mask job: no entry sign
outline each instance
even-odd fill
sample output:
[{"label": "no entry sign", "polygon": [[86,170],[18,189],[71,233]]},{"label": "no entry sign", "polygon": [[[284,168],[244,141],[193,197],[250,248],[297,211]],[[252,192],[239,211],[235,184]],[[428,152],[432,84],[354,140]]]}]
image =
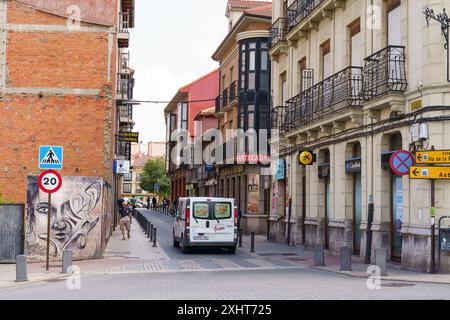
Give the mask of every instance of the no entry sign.
[{"label": "no entry sign", "polygon": [[390,166],[392,171],[396,174],[400,176],[410,175],[410,169],[415,163],[415,158],[411,152],[403,150],[401,150],[393,153],[390,159]]},{"label": "no entry sign", "polygon": [[57,172],[53,170],[47,170],[42,173],[39,177],[38,182],[39,188],[44,192],[50,194],[55,193],[61,188],[62,184],[62,179],[61,175]]}]

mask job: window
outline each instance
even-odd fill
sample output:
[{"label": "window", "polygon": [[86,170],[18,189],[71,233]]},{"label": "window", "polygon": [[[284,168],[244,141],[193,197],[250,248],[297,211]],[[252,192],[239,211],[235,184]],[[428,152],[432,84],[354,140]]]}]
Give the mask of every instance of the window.
[{"label": "window", "polygon": [[288,96],[287,89],[287,80],[286,73],[283,73],[280,78],[281,86],[281,93],[280,97],[281,101],[280,100],[280,105],[284,105],[284,104],[286,101]]},{"label": "window", "polygon": [[387,0],[387,11],[388,19],[387,17],[388,29],[387,35],[388,37],[388,45],[393,46],[397,45],[401,45],[401,6],[400,8],[401,0]]},{"label": "window", "polygon": [[231,217],[231,207],[230,203],[215,203],[214,206],[214,217],[217,219],[230,219]]},{"label": "window", "polygon": [[350,36],[350,66],[361,66],[362,64],[361,48],[362,40],[361,32],[360,19],[356,19],[358,20],[354,22],[348,26],[348,28]]},{"label": "window", "polygon": [[132,181],[132,172],[124,174],[124,181]]},{"label": "window", "polygon": [[136,174],[136,181],[139,182],[141,181],[141,174]]},{"label": "window", "polygon": [[188,106],[186,102],[183,102],[178,105],[178,128],[181,129],[187,130],[188,128],[187,123],[188,119]]},{"label": "window", "polygon": [[123,192],[126,193],[131,193],[132,191],[132,184],[128,183],[124,183],[123,186]]},{"label": "window", "polygon": [[209,213],[209,204],[207,203],[195,203],[194,206],[193,213],[193,217],[197,219],[209,219],[210,214]]},{"label": "window", "polygon": [[329,39],[328,41],[321,45],[322,63],[322,80],[326,79],[332,75],[331,54],[331,45]]}]

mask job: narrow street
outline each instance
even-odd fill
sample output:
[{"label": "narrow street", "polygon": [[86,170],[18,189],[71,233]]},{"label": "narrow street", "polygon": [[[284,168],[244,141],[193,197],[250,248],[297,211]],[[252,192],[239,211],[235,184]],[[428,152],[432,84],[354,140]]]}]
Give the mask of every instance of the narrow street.
[{"label": "narrow street", "polygon": [[[172,247],[172,218],[145,210],[145,214],[149,215],[158,229],[158,248],[153,248],[135,221],[133,225],[132,240],[122,241],[118,229],[109,245],[104,260],[81,262],[80,290],[69,290],[66,278],[52,279],[19,287],[0,290],[0,299],[34,299],[38,298],[55,299],[176,299],[192,299],[196,300],[211,299],[283,300],[310,299],[316,300],[337,299],[357,300],[362,299],[447,299],[450,295],[450,285],[391,281],[383,281],[380,290],[369,290],[367,286],[367,278],[352,277],[310,268],[308,258],[297,249],[278,244],[265,243],[259,239],[256,254],[250,254],[246,242],[235,256],[218,249],[208,249],[194,250],[188,254],[182,254],[179,249]],[[278,248],[277,254],[271,254],[274,248]],[[285,259],[294,256],[291,261]],[[302,264],[294,261],[308,262]]]}]

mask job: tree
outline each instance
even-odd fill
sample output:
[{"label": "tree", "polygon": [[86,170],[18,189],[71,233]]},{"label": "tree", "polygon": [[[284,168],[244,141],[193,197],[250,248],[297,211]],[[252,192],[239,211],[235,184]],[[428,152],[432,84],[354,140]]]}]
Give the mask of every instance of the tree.
[{"label": "tree", "polygon": [[[141,181],[140,185],[142,189],[146,191],[155,193],[164,196],[168,197],[170,190],[170,181],[166,174],[165,169],[165,163],[163,158],[158,158],[153,160],[149,160],[146,164],[143,172],[141,176]],[[155,184],[159,184],[160,187],[158,192],[155,189]]]}]

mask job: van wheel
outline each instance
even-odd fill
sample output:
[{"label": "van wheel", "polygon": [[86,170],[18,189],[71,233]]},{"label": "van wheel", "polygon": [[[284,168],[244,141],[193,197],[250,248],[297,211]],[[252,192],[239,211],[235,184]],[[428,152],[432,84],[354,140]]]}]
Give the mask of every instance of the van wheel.
[{"label": "van wheel", "polygon": [[177,248],[181,245],[180,244],[178,241],[177,242],[174,236],[173,238],[173,247]]},{"label": "van wheel", "polygon": [[181,247],[181,251],[183,254],[188,253],[188,247],[186,245],[186,241],[184,237],[184,234],[182,237],[182,241],[180,247]]},{"label": "van wheel", "polygon": [[236,246],[232,246],[227,248],[229,254],[236,254],[236,250],[237,250]]}]

